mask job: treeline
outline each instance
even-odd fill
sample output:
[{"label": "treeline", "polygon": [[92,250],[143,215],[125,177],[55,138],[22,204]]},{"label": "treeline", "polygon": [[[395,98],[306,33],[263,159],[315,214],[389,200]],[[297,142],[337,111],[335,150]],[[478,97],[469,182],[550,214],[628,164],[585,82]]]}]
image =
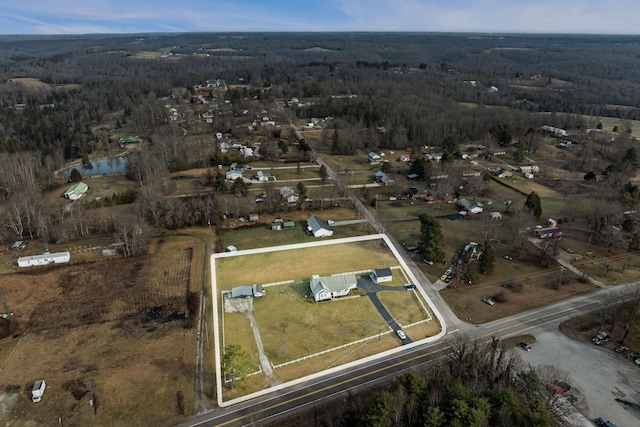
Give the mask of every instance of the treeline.
[{"label": "treeline", "polygon": [[300,425],[390,427],[394,426],[417,427],[486,426],[501,427],[554,426],[555,422],[551,415],[559,415],[567,409],[560,406],[561,394],[555,394],[557,384],[561,384],[565,391],[571,387],[563,381],[565,375],[549,366],[536,369],[524,367],[520,358],[495,339],[487,344],[464,341],[456,343],[446,362],[418,372],[408,372],[396,378],[387,386],[374,390],[367,390],[351,394],[343,400],[329,402],[311,411],[274,425],[280,427],[286,427]]}]

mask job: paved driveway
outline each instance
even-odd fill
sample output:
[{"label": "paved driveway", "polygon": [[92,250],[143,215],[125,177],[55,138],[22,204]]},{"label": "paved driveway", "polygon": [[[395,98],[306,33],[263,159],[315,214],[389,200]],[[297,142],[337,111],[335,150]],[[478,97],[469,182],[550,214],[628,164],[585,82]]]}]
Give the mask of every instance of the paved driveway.
[{"label": "paved driveway", "polygon": [[[378,297],[377,292],[381,290],[398,291],[406,292],[405,287],[382,285],[373,282],[369,276],[363,275],[358,280],[358,288],[363,289],[385,321],[394,332],[401,328],[384,306]],[[413,342],[407,335],[407,339],[401,340],[402,344],[408,344]]]}]

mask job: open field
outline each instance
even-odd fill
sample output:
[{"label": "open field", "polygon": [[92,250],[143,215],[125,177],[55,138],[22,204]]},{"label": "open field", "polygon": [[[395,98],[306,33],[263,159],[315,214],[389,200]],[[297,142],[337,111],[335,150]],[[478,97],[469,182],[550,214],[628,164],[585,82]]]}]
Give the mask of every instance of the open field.
[{"label": "open field", "polygon": [[7,88],[23,87],[29,90],[38,91],[66,90],[75,89],[79,88],[81,86],[78,84],[52,84],[46,83],[41,80],[36,78],[19,77],[9,79],[8,82],[1,85]]},{"label": "open field", "polygon": [[[232,245],[241,250],[262,247],[316,241],[315,237],[309,235],[306,230],[306,220],[312,215],[316,215],[324,219],[330,219],[336,221],[357,219],[357,213],[352,210],[344,208],[334,208],[321,211],[307,211],[293,210],[287,213],[271,214],[260,214],[258,223],[252,223],[240,222],[236,219],[225,220],[220,231],[223,248]],[[355,224],[351,225],[334,227],[334,238],[347,237],[369,233],[367,224]],[[278,217],[296,222],[296,228],[277,231],[271,230],[271,222]]]},{"label": "open field", "polygon": [[228,290],[235,286],[257,283],[272,283],[288,280],[301,281],[310,280],[312,274],[317,274],[321,276],[352,271],[369,270],[382,267],[386,260],[390,260],[393,256],[381,240],[304,248],[293,251],[285,250],[217,259],[217,277],[216,281],[219,290]]},{"label": "open field", "polygon": [[[185,317],[185,297],[187,290],[198,290],[200,274],[203,253],[192,238],[167,237],[153,242],[150,247],[151,256],[130,260],[118,258],[26,269],[2,276],[4,304],[13,312],[18,322],[17,337],[0,340],[1,358],[0,383],[18,386],[22,391],[14,408],[3,416],[4,421],[21,425],[33,422],[43,425],[51,424],[48,420],[64,415],[64,424],[105,426],[122,425],[172,425],[184,418],[177,413],[176,392],[183,391],[187,414],[194,407],[193,383],[195,330],[183,328]],[[47,390],[41,403],[35,406],[30,402],[28,386],[41,377],[47,381]],[[73,379],[87,387],[83,395],[76,387],[67,388]],[[87,403],[95,395],[99,405],[95,415]]]},{"label": "open field", "polygon": [[[264,348],[265,355],[275,369],[270,379],[264,374],[248,376],[236,389],[222,389],[225,401],[264,389],[270,384],[291,380],[397,347],[400,343],[371,301],[360,289],[353,290],[349,296],[317,304],[310,295],[309,279],[314,273],[322,276],[353,271],[366,271],[388,265],[395,266],[395,258],[382,239],[368,241],[334,244],[253,254],[225,256],[216,259],[216,291],[220,292],[239,285],[262,283],[267,296],[253,299],[252,309]],[[430,312],[425,312],[426,301],[419,302],[420,295],[400,288],[409,280],[399,269],[393,268],[393,281],[384,284],[398,287],[399,291],[382,290],[377,293],[394,320],[408,326],[425,319],[432,320],[406,328],[407,335],[417,340],[436,334],[441,330]],[[224,312],[219,305],[218,314],[221,318],[221,338],[225,346],[232,343],[241,345],[251,356],[253,363],[258,364],[257,351],[249,322],[236,314]],[[321,355],[317,354],[331,349],[336,349]],[[290,283],[274,284],[286,281]]]}]

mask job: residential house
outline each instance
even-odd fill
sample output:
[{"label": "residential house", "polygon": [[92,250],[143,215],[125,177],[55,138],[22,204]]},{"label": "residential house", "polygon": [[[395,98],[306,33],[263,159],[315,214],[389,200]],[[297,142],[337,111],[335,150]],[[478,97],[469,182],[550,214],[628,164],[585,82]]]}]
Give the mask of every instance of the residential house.
[{"label": "residential house", "polygon": [[528,173],[535,173],[539,172],[539,167],[535,165],[530,165],[532,166],[521,166],[520,169],[521,173],[525,174]]},{"label": "residential house", "polygon": [[490,219],[493,220],[501,220],[502,218],[502,216],[500,212],[490,212]]},{"label": "residential house", "polygon": [[222,153],[227,153],[231,147],[231,144],[227,141],[222,140],[218,142],[219,151]]},{"label": "residential house", "polygon": [[79,199],[84,196],[88,188],[87,184],[83,182],[78,182],[69,187],[64,193],[64,197],[70,200],[74,201]]},{"label": "residential house", "polygon": [[412,199],[417,195],[418,195],[420,191],[418,188],[414,187],[409,187],[406,193],[406,194],[408,198]]},{"label": "residential house", "polygon": [[382,159],[380,155],[379,154],[374,152],[370,152],[368,155],[368,162],[373,165],[382,163]]},{"label": "residential house", "polygon": [[245,157],[252,157],[254,156],[253,149],[249,147],[243,146],[239,148],[240,154],[241,154]]},{"label": "residential house", "polygon": [[270,176],[271,176],[269,172],[265,172],[261,170],[260,170],[256,172],[255,179],[261,182],[265,182],[269,180]]},{"label": "residential house", "polygon": [[294,204],[298,202],[299,197],[294,190],[289,187],[285,187],[287,186],[281,188],[279,192],[280,192],[281,199],[290,204]]},{"label": "residential house", "polygon": [[404,154],[400,156],[399,161],[406,162],[410,162],[411,160],[411,155],[409,154]]},{"label": "residential house", "polygon": [[372,278],[375,283],[379,283],[388,282],[392,281],[392,272],[390,268],[380,268],[382,269],[377,269],[373,270]]},{"label": "residential house", "polygon": [[231,180],[242,179],[242,170],[232,169],[228,171],[227,171],[225,175],[225,177],[227,180]]},{"label": "residential house", "polygon": [[327,222],[316,216],[310,216],[307,221],[307,230],[312,233],[314,237],[329,237],[333,235],[333,230]]},{"label": "residential house", "polygon": [[385,185],[385,186],[393,183],[393,180],[386,175],[385,173],[381,171],[377,171],[375,174],[375,178],[376,182]]},{"label": "residential house", "polygon": [[441,160],[444,153],[440,152],[431,152],[427,153],[424,153],[427,160],[433,160],[438,162]]},{"label": "residential house", "polygon": [[462,209],[470,214],[475,214],[483,212],[484,208],[484,207],[481,203],[473,201],[469,201],[468,199],[463,198],[458,201],[458,203]]},{"label": "residential house", "polygon": [[327,300],[331,300],[340,297],[348,295],[352,289],[357,288],[357,280],[355,274],[351,273],[346,274],[338,274],[330,276],[321,277],[317,275],[312,276],[310,283],[310,289],[314,299],[317,302]]},{"label": "residential house", "polygon": [[249,221],[252,222],[257,222],[259,219],[259,215],[256,213],[253,213],[249,214]]},{"label": "residential house", "polygon": [[541,127],[541,128],[543,135],[546,135],[558,137],[565,137],[568,135],[566,130],[546,125],[545,125]]},{"label": "residential house", "polygon": [[554,227],[546,227],[548,228],[543,228],[535,229],[534,232],[535,236],[540,239],[548,239],[550,238],[557,239],[561,238],[563,233],[561,232],[563,231],[558,228]]}]

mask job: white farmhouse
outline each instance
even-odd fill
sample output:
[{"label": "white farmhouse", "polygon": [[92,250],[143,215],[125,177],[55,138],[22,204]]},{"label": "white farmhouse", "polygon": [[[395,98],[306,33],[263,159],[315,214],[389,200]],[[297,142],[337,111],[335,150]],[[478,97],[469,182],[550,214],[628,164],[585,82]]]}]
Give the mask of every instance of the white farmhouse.
[{"label": "white farmhouse", "polygon": [[351,273],[346,274],[339,274],[323,277],[316,275],[312,276],[310,283],[310,289],[315,301],[317,302],[325,300],[329,300],[348,295],[352,289],[357,288],[357,280],[355,274]]}]

